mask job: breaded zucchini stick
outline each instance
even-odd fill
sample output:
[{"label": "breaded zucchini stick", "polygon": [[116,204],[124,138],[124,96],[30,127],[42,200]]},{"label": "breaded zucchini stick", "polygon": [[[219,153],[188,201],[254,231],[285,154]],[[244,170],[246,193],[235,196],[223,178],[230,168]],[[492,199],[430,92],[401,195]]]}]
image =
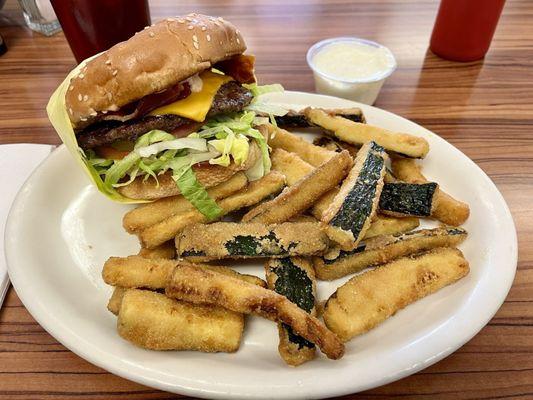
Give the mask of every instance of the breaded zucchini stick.
[{"label": "breaded zucchini stick", "polygon": [[291,186],[284,189],[278,196],[271,200],[262,203],[252,209],[243,216],[242,220],[267,224],[279,223],[284,222],[306,210],[324,194],[339,184],[340,181],[346,177],[352,165],[352,159],[347,151],[340,152],[342,153],[337,153],[330,159],[306,175]]},{"label": "breaded zucchini stick", "polygon": [[208,304],[220,306],[236,312],[247,314],[255,314],[276,322],[282,322],[291,327],[295,333],[318,346],[327,357],[333,359],[340,359],[344,353],[344,346],[337,336],[325,327],[320,321],[303,310],[283,296],[273,291],[259,287],[237,279],[198,267],[193,264],[180,264],[175,268],[166,290],[167,296],[198,304]]},{"label": "breaded zucchini stick", "polygon": [[[299,257],[287,257],[289,258],[271,259],[266,263],[265,268],[268,288],[284,296],[289,300],[313,316],[316,316],[316,309],[315,305],[316,293],[316,282],[312,265],[307,259]],[[296,335],[288,325],[278,322],[279,342],[278,350],[281,356],[288,365],[297,366],[307,361],[312,360],[315,356],[315,345],[300,336]]]},{"label": "breaded zucchini stick", "polygon": [[313,166],[317,167],[325,162],[335,155],[335,152],[330,151],[312,144],[301,137],[293,134],[287,131],[273,126],[269,124],[262,125],[269,133],[268,144],[274,149],[281,148],[288,152],[297,154],[302,159]]},{"label": "breaded zucchini stick", "polygon": [[321,220],[326,226],[326,231],[330,239],[338,243],[343,250],[353,250],[364,236],[376,212],[381,191],[384,183],[385,165],[387,156],[382,147],[373,142],[369,142],[363,146],[358,153],[353,167],[348,176],[343,182],[339,191],[329,206],[323,214]]},{"label": "breaded zucchini stick", "polygon": [[[244,189],[219,201],[218,205],[223,209],[225,214],[246,207],[252,206],[267,197],[280,191],[285,184],[285,177],[278,172],[272,171],[267,175],[260,179],[251,183]],[[144,248],[153,248],[173,238],[188,225],[207,222],[206,217],[197,210],[192,210],[183,214],[177,214],[142,231],[139,236]]]},{"label": "breaded zucchini stick", "polygon": [[[289,112],[283,116],[275,117],[276,123],[279,127],[286,128],[305,128],[314,126],[307,118],[302,110],[299,111],[289,110]],[[347,108],[343,109],[321,109],[329,115],[343,116],[342,117],[356,122],[365,123],[366,121],[363,113],[360,108]]]},{"label": "breaded zucchini stick", "polygon": [[176,237],[176,246],[178,255],[194,261],[230,258],[279,257],[320,254],[328,247],[328,241],[318,222],[303,222],[295,223],[289,222],[276,225],[267,225],[259,223],[243,223],[219,222],[211,224],[198,224],[187,227],[181,234]]},{"label": "breaded zucchini stick", "polygon": [[[183,196],[179,195],[160,199],[153,202],[142,205],[126,213],[123,219],[123,225],[126,231],[130,233],[141,231],[174,215],[188,212],[195,209],[193,205]],[[239,172],[227,181],[206,190],[212,199],[217,200],[224,198],[244,188],[248,182],[246,176],[243,172]]]},{"label": "breaded zucchini stick", "polygon": [[174,259],[176,255],[176,251],[173,240],[170,240],[152,249],[141,248],[138,254],[139,255],[146,258],[155,259],[159,258],[166,259]]},{"label": "breaded zucchini stick", "polygon": [[111,296],[108,302],[107,309],[112,313],[115,315],[118,315],[122,301],[122,299],[124,295],[128,289],[126,288],[119,287],[115,287]]},{"label": "breaded zucchini stick", "polygon": [[373,220],[363,239],[368,239],[380,235],[387,235],[407,232],[419,227],[419,219],[412,217],[398,218],[377,214]]},{"label": "breaded zucchini stick", "polygon": [[312,123],[325,129],[326,133],[330,133],[342,141],[356,145],[362,145],[369,141],[373,141],[387,150],[407,157],[416,158],[424,158],[427,154],[429,150],[429,143],[423,138],[408,134],[392,132],[382,128],[366,124],[354,122],[344,118],[330,115],[319,109],[307,108],[303,111],[307,117]]},{"label": "breaded zucchini stick", "polygon": [[419,184],[400,182],[385,183],[379,201],[379,211],[384,214],[399,217],[409,216],[422,217],[430,217],[435,206],[435,194],[438,188],[437,184],[432,182]]},{"label": "breaded zucchini stick", "polygon": [[[434,201],[435,205],[432,213],[432,217],[448,225],[457,226],[461,225],[468,219],[470,211],[468,204],[457,200],[445,192],[439,187],[436,192]],[[428,183],[421,171],[421,167],[417,164],[415,160],[402,158],[393,158],[392,165],[393,172],[397,178],[406,182],[415,183]]]},{"label": "breaded zucchini stick", "polygon": [[386,263],[401,257],[440,247],[455,247],[466,239],[467,233],[464,229],[455,227],[443,227],[445,228],[424,229],[401,234],[376,236],[363,242],[354,250],[347,252],[343,251],[329,252],[321,257],[313,257],[313,264],[318,278],[324,280],[332,280],[361,271],[366,268]]},{"label": "breaded zucchini stick", "polygon": [[444,287],[457,281],[467,275],[469,271],[469,265],[460,250],[449,248],[439,248],[430,251],[409,257],[402,258],[352,278],[335,292],[328,300],[325,306],[323,317],[326,325],[342,339],[347,341],[354,337],[370,330],[406,306]]},{"label": "breaded zucchini stick", "polygon": [[301,159],[299,156],[294,153],[290,153],[280,148],[277,148],[272,151],[271,155],[272,169],[281,173],[286,176],[286,182],[288,186],[291,186],[313,171],[315,167]]},{"label": "breaded zucchini stick", "polygon": [[[104,282],[110,285],[125,288],[145,288],[155,290],[164,289],[173,270],[178,264],[178,260],[148,259],[138,256],[129,256],[127,257],[110,257],[104,265],[102,275]],[[241,274],[234,270],[228,267],[220,266],[197,264],[199,267],[211,270],[246,281],[246,282],[264,287],[266,286],[265,282],[261,279],[253,275]]]},{"label": "breaded zucchini stick", "polygon": [[145,290],[127,289],[122,298],[117,321],[117,330],[121,337],[140,347],[153,350],[193,350],[205,352],[235,352],[239,347],[244,327],[244,315],[219,307],[187,303],[168,298],[163,294]]}]

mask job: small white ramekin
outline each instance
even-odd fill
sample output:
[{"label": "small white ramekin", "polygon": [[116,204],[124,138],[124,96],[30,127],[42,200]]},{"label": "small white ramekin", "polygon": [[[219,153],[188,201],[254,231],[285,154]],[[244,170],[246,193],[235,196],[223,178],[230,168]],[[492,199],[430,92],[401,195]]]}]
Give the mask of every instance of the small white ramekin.
[{"label": "small white ramekin", "polygon": [[[375,42],[355,37],[338,37],[321,41],[313,45],[307,52],[307,63],[314,73],[315,87],[317,93],[340,97],[370,105],[374,103],[386,78],[392,74],[397,66],[395,58],[391,51],[387,48]],[[391,60],[390,66],[386,69],[366,78],[347,80],[330,75],[321,71],[314,65],[313,60],[314,56],[324,48],[331,44],[341,42],[356,42],[354,43],[385,49],[387,55]]]}]

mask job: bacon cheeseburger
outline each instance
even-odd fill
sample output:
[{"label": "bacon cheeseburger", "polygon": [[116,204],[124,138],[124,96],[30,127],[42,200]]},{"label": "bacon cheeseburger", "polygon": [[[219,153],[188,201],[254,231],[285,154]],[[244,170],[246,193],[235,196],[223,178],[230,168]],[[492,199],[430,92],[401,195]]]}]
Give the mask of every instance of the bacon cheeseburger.
[{"label": "bacon cheeseburger", "polygon": [[267,120],[266,115],[283,115],[283,110],[260,102],[256,97],[265,92],[282,90],[280,85],[256,86],[253,55],[242,55],[247,47],[238,29],[224,19],[191,13],[185,17],[169,18],[148,27],[131,38],[80,64],[65,80],[52,96],[47,108],[49,118],[65,144],[87,171],[100,191],[115,200],[122,202],[142,202],[181,193],[209,218],[215,218],[220,210],[205,189],[223,182],[239,171],[245,171],[250,181],[258,179],[270,170],[270,162],[267,142],[256,127]]}]

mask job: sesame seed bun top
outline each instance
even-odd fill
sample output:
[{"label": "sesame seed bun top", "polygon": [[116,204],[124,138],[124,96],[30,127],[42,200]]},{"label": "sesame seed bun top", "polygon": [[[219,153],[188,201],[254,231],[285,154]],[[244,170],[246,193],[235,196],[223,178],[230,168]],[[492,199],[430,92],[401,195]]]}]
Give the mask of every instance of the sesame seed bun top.
[{"label": "sesame seed bun top", "polygon": [[246,50],[244,39],[235,26],[221,18],[212,17],[198,14],[190,14],[184,17],[168,18],[137,33],[127,41],[117,44],[87,63],[78,75],[72,78],[65,97],[67,112],[74,128],[88,125],[99,113],[118,110],[123,106],[150,94],[166,89],[187,78],[210,67],[216,63],[242,53]]}]

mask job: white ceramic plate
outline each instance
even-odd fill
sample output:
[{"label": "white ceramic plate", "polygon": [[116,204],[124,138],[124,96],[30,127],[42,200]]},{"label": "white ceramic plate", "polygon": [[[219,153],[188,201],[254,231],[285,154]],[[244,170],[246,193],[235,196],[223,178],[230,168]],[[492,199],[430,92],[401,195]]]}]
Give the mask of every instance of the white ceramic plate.
[{"label": "white ceramic plate", "polygon": [[[481,169],[456,148],[423,127],[383,110],[335,98],[302,93],[289,92],[282,95],[270,96],[272,100],[295,107],[307,105],[326,107],[362,107],[369,123],[393,130],[407,132],[427,138],[431,146],[429,156],[423,161],[425,175],[439,182],[448,192],[471,204],[471,215],[465,226],[469,233],[468,239],[461,247],[471,266],[471,273],[464,279],[404,309],[372,331],[349,342],[343,359],[334,362],[320,356],[315,360],[297,368],[286,367],[277,353],[277,333],[275,324],[257,317],[249,317],[240,351],[234,354],[205,354],[194,352],[157,352],[140,349],[121,339],[115,331],[116,318],[105,309],[112,289],[104,284],[100,275],[103,263],[110,256],[125,256],[139,251],[136,238],[125,233],[121,224],[122,216],[129,206],[112,203],[97,192],[78,168],[64,147],[59,148],[38,168],[20,191],[12,208],[6,232],[6,249],[10,277],[23,303],[39,323],[61,343],[83,358],[122,377],[163,390],[202,397],[233,398],[316,398],[345,394],[372,388],[404,377],[437,362],[464,344],[486,324],[502,304],[512,283],[516,268],[517,250],[516,233],[510,212],[499,191]],[[318,284],[320,299],[328,297],[344,280]],[[258,263],[241,269],[261,276],[264,268]]]}]

